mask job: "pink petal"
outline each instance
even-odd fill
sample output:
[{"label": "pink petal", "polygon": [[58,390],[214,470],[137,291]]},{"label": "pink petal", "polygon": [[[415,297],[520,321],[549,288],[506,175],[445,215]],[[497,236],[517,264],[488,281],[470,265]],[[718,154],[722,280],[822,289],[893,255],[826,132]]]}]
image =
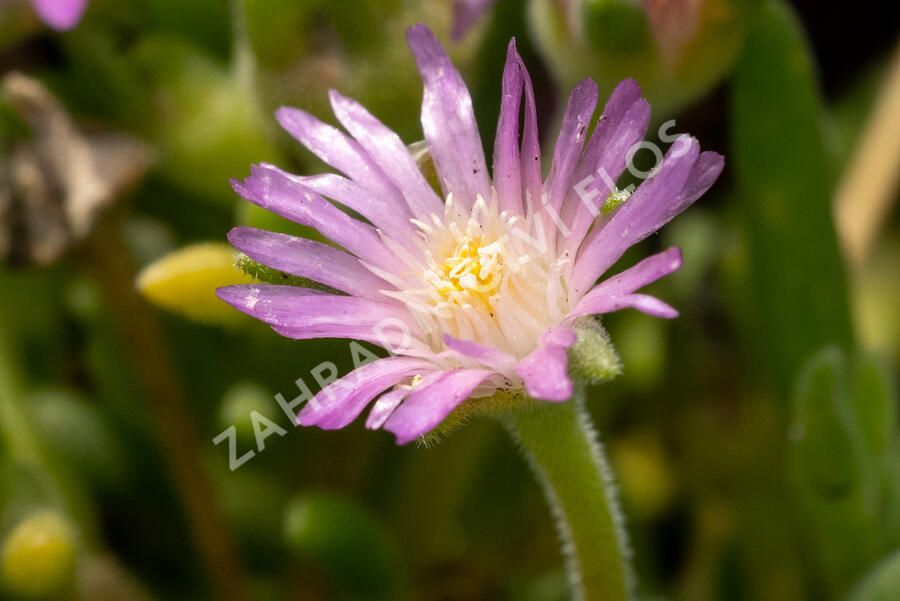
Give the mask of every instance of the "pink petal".
[{"label": "pink petal", "polygon": [[326,332],[331,328],[339,329],[348,327],[371,328],[388,317],[407,322],[411,321],[407,310],[403,306],[348,296],[340,296],[294,286],[284,286],[268,284],[248,284],[217,288],[216,293],[219,298],[241,311],[272,326],[294,330],[313,329],[319,332]]},{"label": "pink petal", "polygon": [[367,418],[365,425],[367,429],[380,429],[396,408],[411,392],[409,389],[400,387],[389,391],[382,395],[374,404]]},{"label": "pink petal", "polygon": [[355,296],[380,300],[386,299],[379,291],[393,289],[391,285],[374,275],[355,257],[331,246],[303,238],[246,227],[235,227],[227,236],[233,246],[257,262],[283,272],[312,280]]},{"label": "pink petal", "polygon": [[482,345],[476,342],[460,340],[453,337],[448,334],[444,334],[443,338],[445,344],[448,348],[468,357],[475,359],[487,367],[499,372],[503,372],[510,369],[514,366],[516,361],[514,357],[498,349]]},{"label": "pink petal", "polygon": [[521,57],[516,53],[516,58],[522,71],[524,83],[524,98],[525,102],[523,119],[524,123],[521,145],[521,155],[523,190],[525,198],[527,213],[533,213],[540,209],[542,201],[541,197],[543,185],[542,178],[541,152],[539,142],[539,133],[537,123],[535,98],[531,78]]},{"label": "pink petal", "polygon": [[270,325],[278,334],[293,339],[342,338],[363,340],[384,347],[392,352],[429,358],[435,356],[425,341],[421,329],[404,306],[394,303],[381,302],[348,296],[338,296],[300,287],[265,284],[226,286],[216,290],[217,296],[237,309]]},{"label": "pink petal", "polygon": [[671,208],[678,205],[678,199],[698,158],[699,146],[696,139],[682,135],[671,147],[657,173],[640,185],[630,199],[623,204],[604,227],[595,229],[586,238],[578,254],[571,279],[571,292],[577,298],[584,294],[603,273],[623,255],[626,250],[660,228],[665,222],[662,216],[672,217]]},{"label": "pink petal", "polygon": [[542,333],[539,347],[520,361],[516,367],[516,373],[523,379],[528,395],[536,399],[559,402],[570,399],[574,390],[574,385],[568,374],[566,350],[576,342],[577,336],[573,330],[565,326],[555,326]]},{"label": "pink petal", "polygon": [[582,149],[587,138],[587,133],[598,99],[598,86],[592,79],[584,79],[577,84],[571,92],[558,136],[550,169],[545,185],[548,204],[558,211],[566,194],[573,184],[572,175],[580,158]]},{"label": "pink petal", "polygon": [[413,392],[391,415],[384,424],[383,428],[396,434],[398,444],[404,444],[432,430],[454,409],[460,404],[487,378],[494,373],[488,370],[459,369],[445,372],[432,383],[417,387]]},{"label": "pink petal", "polygon": [[345,174],[372,194],[391,204],[399,214],[410,213],[406,201],[400,191],[391,181],[358,142],[350,138],[339,130],[320,121],[311,115],[299,109],[288,107],[282,107],[275,112],[276,118],[285,130],[305,146],[321,160]]},{"label": "pink petal", "polygon": [[661,301],[645,295],[632,294],[646,285],[678,270],[682,264],[681,251],[676,246],[659,253],[651,256],[628,269],[602,282],[581,299],[566,320],[570,321],[580,316],[606,313],[629,307],[635,308],[659,317],[668,318],[676,317],[679,313]]},{"label": "pink petal", "polygon": [[576,172],[576,179],[582,178],[593,173],[605,148],[617,137],[616,133],[620,126],[622,120],[630,109],[641,99],[641,88],[635,80],[628,78],[618,84],[609,97],[602,111],[601,115],[588,143]]},{"label": "pink petal", "polygon": [[398,258],[387,249],[373,227],[356,220],[334,206],[316,193],[288,177],[284,172],[271,166],[259,165],[251,168],[251,176],[242,182],[232,180],[232,186],[241,196],[259,206],[295,222],[315,228],[324,236],[370,262],[391,269],[399,268]]},{"label": "pink petal", "polygon": [[685,185],[675,201],[660,215],[655,228],[659,229],[666,223],[686,209],[705,193],[717,179],[724,167],[724,157],[718,153],[707,151],[700,153],[697,161],[692,168]]},{"label": "pink petal", "polygon": [[455,201],[461,202],[465,208],[470,208],[480,195],[486,201],[490,201],[491,189],[482,145],[473,110],[471,96],[459,73],[455,68],[446,52],[426,25],[420,24],[407,29],[407,40],[417,63],[424,85],[421,119],[424,133],[445,196],[452,194]]},{"label": "pink petal", "polygon": [[[570,234],[566,240],[565,249],[574,257],[592,223],[596,228],[609,218],[599,217],[599,224],[594,220],[611,191],[609,181],[614,185],[625,170],[628,151],[643,139],[650,121],[651,109],[649,103],[640,97],[640,89],[633,80],[625,80],[614,91],[605,108],[573,177],[573,186],[563,211],[563,220],[569,224]],[[589,177],[594,179],[582,190],[592,195],[588,202],[583,201],[574,186]]]},{"label": "pink petal", "polygon": [[497,191],[499,208],[514,214],[524,214],[522,200],[522,177],[519,144],[519,127],[521,100],[524,83],[523,69],[513,40],[508,44],[507,57],[502,78],[501,106],[496,135],[493,159],[493,180]]},{"label": "pink petal", "polygon": [[357,102],[331,90],[330,97],[333,110],[338,119],[356,139],[393,183],[402,193],[415,216],[425,218],[433,214],[443,215],[443,203],[425,179],[407,147],[397,135],[377,119]]},{"label": "pink petal", "polygon": [[415,235],[416,230],[410,221],[412,214],[406,205],[384,201],[358,182],[331,173],[309,176],[291,176],[297,181],[306,187],[355,211],[398,242],[403,242]]},{"label": "pink petal", "polygon": [[433,369],[433,365],[426,361],[404,357],[389,357],[363,365],[344,377],[330,384],[324,388],[302,408],[297,417],[298,424],[306,426],[316,425],[324,429],[340,429],[351,423],[374,398],[386,389],[420,372]]}]

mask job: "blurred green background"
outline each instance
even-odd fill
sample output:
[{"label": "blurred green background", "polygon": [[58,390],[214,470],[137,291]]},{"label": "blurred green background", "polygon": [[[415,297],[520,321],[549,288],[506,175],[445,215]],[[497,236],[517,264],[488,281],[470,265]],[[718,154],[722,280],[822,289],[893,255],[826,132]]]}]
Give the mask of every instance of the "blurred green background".
[{"label": "blurred green background", "polygon": [[[271,112],[283,103],[301,107],[328,121],[327,89],[357,98],[410,144],[422,138],[418,117],[422,88],[402,34],[408,25],[425,21],[445,44],[470,86],[486,149],[493,145],[506,43],[514,35],[535,80],[544,149],[550,146],[569,87],[581,77],[594,77],[606,95],[621,77],[637,77],[655,108],[649,139],[667,118],[727,158],[724,176],[695,207],[625,256],[624,265],[672,243],[684,248],[685,267],[653,288],[682,313],[670,323],[628,310],[603,319],[626,367],[618,381],[590,390],[589,406],[613,462],[632,539],[642,598],[684,600],[900,600],[900,442],[896,436],[900,347],[900,223],[897,211],[900,146],[900,10],[891,3],[740,0],[499,0],[461,41],[451,41],[453,5],[443,0],[129,0],[92,0],[79,27],[60,34],[40,23],[26,0],[0,3],[0,526],[0,599],[169,600],[564,600],[568,592],[551,516],[526,466],[497,423],[475,421],[434,447],[395,446],[391,435],[354,425],[336,433],[294,428],[274,399],[298,395],[297,379],[317,391],[313,368],[328,359],[342,375],[353,365],[347,341],[290,341],[216,301],[212,288],[249,279],[234,269],[224,235],[235,224],[316,235],[241,202],[227,183],[263,160],[306,174],[325,169],[277,127]],[[230,470],[229,437],[232,432],[239,469]]]}]

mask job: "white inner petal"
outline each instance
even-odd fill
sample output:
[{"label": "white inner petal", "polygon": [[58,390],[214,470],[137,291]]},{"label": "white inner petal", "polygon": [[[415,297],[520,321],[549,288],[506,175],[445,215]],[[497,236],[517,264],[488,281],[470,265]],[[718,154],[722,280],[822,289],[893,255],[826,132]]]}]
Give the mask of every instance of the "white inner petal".
[{"label": "white inner petal", "polygon": [[434,352],[443,350],[443,334],[493,347],[520,359],[535,349],[540,335],[545,329],[558,323],[569,311],[566,259],[557,257],[555,245],[547,243],[537,219],[499,212],[495,196],[489,203],[479,197],[470,212],[464,214],[450,196],[447,201],[443,216],[432,215],[430,222],[412,221],[420,230],[424,262],[408,260],[410,270],[403,278],[405,284],[403,291],[385,291],[386,295],[404,302],[421,322]]}]

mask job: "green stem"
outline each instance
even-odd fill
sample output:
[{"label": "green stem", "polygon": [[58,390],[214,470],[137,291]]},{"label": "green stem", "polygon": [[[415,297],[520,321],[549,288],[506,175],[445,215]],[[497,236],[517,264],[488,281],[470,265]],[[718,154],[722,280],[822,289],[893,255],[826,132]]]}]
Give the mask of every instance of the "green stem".
[{"label": "green stem", "polygon": [[[45,502],[57,502],[78,525],[80,533],[89,545],[93,545],[96,534],[96,526],[89,499],[82,488],[63,467],[55,453],[48,448],[37,430],[26,402],[26,378],[17,349],[19,345],[19,333],[12,325],[14,318],[22,309],[5,299],[0,299],[0,456],[40,476],[48,485],[47,496],[40,499]],[[0,280],[0,287],[10,285],[9,279]]]},{"label": "green stem", "polygon": [[24,410],[22,398],[22,380],[20,367],[13,353],[12,336],[0,317],[0,436],[6,451],[13,460],[25,463],[36,464],[40,462],[38,445],[33,435],[32,429]]},{"label": "green stem", "polygon": [[612,475],[584,404],[584,396],[582,388],[571,401],[560,403],[541,402],[511,412],[507,421],[508,428],[521,447],[541,483],[555,517],[567,564],[570,583],[575,601],[623,601],[630,598],[633,578],[629,563],[629,548]]}]

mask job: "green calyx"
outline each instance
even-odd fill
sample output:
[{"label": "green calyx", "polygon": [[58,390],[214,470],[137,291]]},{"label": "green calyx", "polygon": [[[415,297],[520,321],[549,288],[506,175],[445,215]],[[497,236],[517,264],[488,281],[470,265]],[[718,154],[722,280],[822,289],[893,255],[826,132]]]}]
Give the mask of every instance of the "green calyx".
[{"label": "green calyx", "polygon": [[488,416],[499,417],[507,414],[512,411],[535,405],[542,402],[528,397],[522,389],[514,390],[499,390],[492,395],[487,397],[470,398],[463,402],[454,410],[435,428],[420,438],[420,442],[425,446],[430,446],[437,443],[475,417]]}]

